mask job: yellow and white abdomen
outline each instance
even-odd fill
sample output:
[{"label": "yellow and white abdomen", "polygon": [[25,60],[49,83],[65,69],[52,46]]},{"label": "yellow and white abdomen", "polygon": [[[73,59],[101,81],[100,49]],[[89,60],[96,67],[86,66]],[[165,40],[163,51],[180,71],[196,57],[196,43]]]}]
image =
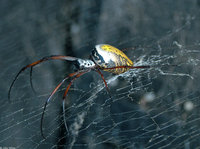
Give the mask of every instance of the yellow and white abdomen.
[{"label": "yellow and white abdomen", "polygon": [[103,69],[106,68],[111,68],[119,66],[133,66],[133,63],[123,52],[116,48],[110,45],[106,44],[98,44],[100,45],[96,45],[94,50],[93,50],[91,55],[92,59],[102,70],[111,72],[112,73],[116,74],[120,74],[129,70],[129,68],[125,68],[107,69]]}]

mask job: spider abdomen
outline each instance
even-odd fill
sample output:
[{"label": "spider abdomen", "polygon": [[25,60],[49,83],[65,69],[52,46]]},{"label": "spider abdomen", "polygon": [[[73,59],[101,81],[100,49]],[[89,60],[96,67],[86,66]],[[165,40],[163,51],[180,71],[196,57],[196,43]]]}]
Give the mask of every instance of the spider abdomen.
[{"label": "spider abdomen", "polygon": [[94,50],[93,50],[91,55],[92,59],[102,70],[111,72],[112,73],[116,74],[120,74],[125,72],[130,69],[129,68],[125,68],[107,69],[103,69],[106,68],[110,68],[120,66],[133,66],[133,63],[123,52],[116,48],[110,45],[106,44],[98,44],[100,45],[96,45]]}]

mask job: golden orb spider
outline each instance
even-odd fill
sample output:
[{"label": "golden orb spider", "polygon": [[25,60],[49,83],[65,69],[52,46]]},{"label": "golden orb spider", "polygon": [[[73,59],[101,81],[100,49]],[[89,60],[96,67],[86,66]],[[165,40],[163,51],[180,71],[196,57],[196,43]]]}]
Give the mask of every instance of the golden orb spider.
[{"label": "golden orb spider", "polygon": [[27,65],[22,68],[17,74],[11,84],[8,93],[8,98],[10,101],[10,96],[12,88],[19,75],[25,70],[30,67],[31,69],[31,77],[32,75],[32,68],[37,65],[45,61],[52,60],[56,60],[73,61],[78,69],[78,71],[70,74],[61,81],[56,87],[45,102],[41,118],[40,129],[42,137],[45,139],[42,126],[43,126],[43,119],[47,104],[48,104],[51,98],[65,81],[70,78],[72,78],[64,93],[63,98],[63,113],[64,123],[67,131],[68,133],[68,129],[65,118],[65,98],[70,88],[70,87],[75,80],[84,74],[89,72],[92,70],[97,72],[101,77],[104,83],[108,93],[109,93],[109,91],[107,83],[105,80],[103,75],[100,70],[107,71],[116,74],[120,74],[125,72],[131,69],[150,68],[150,66],[133,66],[134,64],[133,63],[123,52],[116,48],[110,45],[106,44],[100,44],[95,46],[95,47],[92,51],[90,57],[90,59],[83,59],[69,56],[55,55],[45,57],[37,61]]}]

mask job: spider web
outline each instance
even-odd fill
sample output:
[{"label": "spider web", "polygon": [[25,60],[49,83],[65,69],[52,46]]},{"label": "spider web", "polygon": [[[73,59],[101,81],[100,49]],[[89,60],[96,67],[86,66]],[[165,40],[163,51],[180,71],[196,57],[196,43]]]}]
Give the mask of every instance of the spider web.
[{"label": "spider web", "polygon": [[[188,1],[157,1],[113,0],[102,2],[95,1],[91,2],[87,1],[72,2],[68,1],[23,1],[0,1],[2,21],[0,23],[1,74],[0,127],[0,147],[27,148],[143,148],[151,149],[156,148],[199,148],[200,123],[199,102],[200,94],[199,78],[200,74],[199,67],[200,46],[199,37],[199,1],[191,0],[188,4]],[[95,72],[88,73],[75,81],[70,90],[66,99],[65,117],[70,132],[66,132],[62,111],[62,97],[68,83],[64,84],[54,96],[47,107],[44,117],[43,131],[46,139],[42,138],[40,130],[40,121],[44,103],[57,84],[74,69],[71,63],[58,61],[46,62],[33,68],[33,84],[36,94],[30,87],[29,70],[25,71],[16,82],[11,93],[11,102],[8,102],[7,95],[10,83],[20,68],[45,56],[57,54],[70,55],[83,58],[87,58],[94,45],[100,43],[108,43],[123,50],[133,62],[135,66],[146,65],[153,66],[148,69],[133,69],[119,75],[113,75],[103,71],[111,93],[111,99],[107,92],[101,77]]]}]

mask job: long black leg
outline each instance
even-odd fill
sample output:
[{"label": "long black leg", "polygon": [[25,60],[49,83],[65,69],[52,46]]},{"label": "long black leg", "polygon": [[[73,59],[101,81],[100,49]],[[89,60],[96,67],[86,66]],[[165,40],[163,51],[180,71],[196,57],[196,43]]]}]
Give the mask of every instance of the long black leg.
[{"label": "long black leg", "polygon": [[36,91],[33,86],[32,77],[33,67],[31,67],[30,70],[30,82],[31,88],[33,91],[35,95],[36,93]]}]

